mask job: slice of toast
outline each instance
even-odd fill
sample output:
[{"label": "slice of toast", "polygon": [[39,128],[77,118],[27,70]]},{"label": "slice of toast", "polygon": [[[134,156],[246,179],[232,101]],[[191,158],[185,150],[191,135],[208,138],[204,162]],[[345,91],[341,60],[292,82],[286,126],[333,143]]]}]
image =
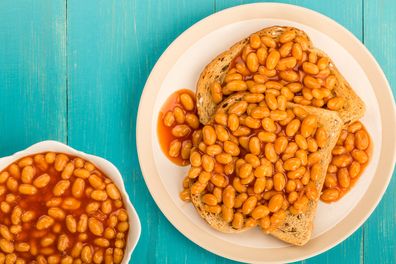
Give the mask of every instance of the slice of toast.
[{"label": "slice of toast", "polygon": [[[287,108],[301,107],[310,114],[317,116],[319,124],[324,128],[327,133],[328,137],[327,143],[323,148],[319,150],[321,158],[320,161],[322,168],[321,174],[316,183],[317,190],[321,190],[323,185],[327,170],[327,168],[331,160],[331,151],[335,146],[342,128],[343,126],[343,122],[338,113],[336,112],[314,107],[304,106],[289,103]],[[306,211],[297,215],[292,215],[288,210],[285,221],[280,227],[270,232],[270,234],[288,243],[301,246],[307,243],[310,239],[313,227],[313,222],[319,198],[319,195],[316,201],[310,201]],[[200,195],[192,195],[192,202],[202,218],[206,220],[211,227],[221,232],[228,233],[236,233],[245,231],[250,228],[245,228],[238,230],[233,228],[218,215],[205,211],[203,201],[202,203]],[[224,112],[235,102],[242,100],[244,93],[239,93],[232,95],[218,105],[217,111]]]},{"label": "slice of toast", "polygon": [[[216,81],[222,84],[231,64],[231,63],[242,51],[245,45],[249,43],[249,36],[235,44],[229,49],[219,55],[204,68],[197,83],[196,95],[197,99],[197,107],[200,120],[201,123],[206,124],[210,119],[216,108],[216,104],[212,99],[210,91],[211,84]],[[260,37],[265,36],[269,36],[276,39],[284,32],[288,30],[294,30],[298,36],[304,36],[309,42],[309,51],[315,51],[321,56],[329,58],[330,62],[329,66],[331,73],[335,75],[338,81],[338,85],[334,89],[336,95],[345,98],[346,103],[343,108],[338,111],[345,125],[346,125],[355,121],[362,117],[365,111],[365,106],[362,100],[359,98],[328,56],[322,51],[315,48],[305,32],[296,28],[280,26],[273,26],[256,32]]]}]

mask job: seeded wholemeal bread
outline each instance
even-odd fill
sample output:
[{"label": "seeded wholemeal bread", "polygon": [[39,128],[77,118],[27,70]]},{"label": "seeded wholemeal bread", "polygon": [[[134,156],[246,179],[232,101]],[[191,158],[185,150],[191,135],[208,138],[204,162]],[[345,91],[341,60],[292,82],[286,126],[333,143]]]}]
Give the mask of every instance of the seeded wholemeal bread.
[{"label": "seeded wholemeal bread", "polygon": [[[301,107],[310,114],[317,116],[319,125],[323,127],[328,135],[328,139],[326,144],[320,151],[320,157],[321,171],[320,176],[315,183],[317,189],[321,190],[325,179],[327,168],[331,160],[331,151],[336,143],[342,128],[343,122],[338,113],[333,111],[326,110],[319,108],[298,105],[290,103],[286,106],[290,109],[297,107]],[[288,243],[301,246],[308,242],[311,236],[313,226],[313,222],[319,197],[314,201],[310,201],[306,211],[297,215],[293,215],[287,210],[285,222],[281,226],[274,230],[270,231],[270,234]],[[245,231],[250,228],[245,228],[238,230],[234,229],[231,225],[223,220],[221,215],[212,213],[205,211],[203,202],[201,200],[201,195],[191,195],[192,202],[202,218],[206,220],[211,227],[221,232],[228,233],[236,233]],[[238,93],[229,97],[218,105],[216,111],[222,112],[226,112],[231,105],[236,102],[241,101],[245,93]]]},{"label": "seeded wholemeal bread", "polygon": [[[200,120],[201,123],[205,124],[209,121],[215,110],[217,105],[212,99],[210,91],[211,84],[216,81],[222,84],[226,75],[234,58],[238,56],[249,41],[248,37],[235,44],[229,49],[219,55],[205,67],[201,74],[197,84],[196,97],[197,95],[197,107]],[[365,106],[362,100],[359,98],[328,56],[322,51],[314,48],[312,42],[304,31],[292,27],[274,26],[256,32],[261,37],[266,36],[270,36],[276,40],[282,33],[288,30],[294,30],[297,36],[304,36],[308,41],[309,46],[308,51],[314,51],[321,56],[327,57],[330,61],[329,68],[332,74],[334,74],[338,81],[338,84],[333,88],[336,95],[344,98],[346,102],[342,109],[338,111],[345,125],[346,125],[355,121],[362,117],[365,111]]]}]

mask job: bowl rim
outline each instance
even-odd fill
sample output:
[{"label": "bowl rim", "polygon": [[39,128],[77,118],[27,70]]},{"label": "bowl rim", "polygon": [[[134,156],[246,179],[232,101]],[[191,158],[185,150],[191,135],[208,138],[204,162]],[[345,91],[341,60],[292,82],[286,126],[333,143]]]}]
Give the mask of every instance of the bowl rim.
[{"label": "bowl rim", "polygon": [[[379,103],[382,123],[387,125],[387,129],[382,130],[383,145],[381,149],[380,159],[375,176],[382,177],[382,181],[374,181],[366,192],[366,194],[343,220],[334,227],[316,238],[302,248],[290,247],[278,258],[272,253],[269,262],[302,260],[319,254],[337,245],[358,229],[367,219],[377,206],[389,184],[396,159],[396,142],[394,133],[396,125],[395,105],[389,84],[382,70],[376,60],[363,44],[350,32],[335,21],[324,15],[312,10],[302,7],[288,4],[274,3],[253,3],[229,8],[213,14],[199,21],[185,31],[171,43],[155,64],[142,93],[138,110],[136,133],[136,141],[139,161],[144,179],[153,198],[162,212],[175,228],[193,242],[211,252],[235,260],[253,262],[266,262],[253,256],[262,254],[247,247],[236,248],[234,244],[209,236],[203,229],[189,221],[172,201],[162,183],[156,182],[153,175],[157,174],[152,165],[152,141],[147,139],[147,133],[150,129],[153,112],[152,106],[159,88],[158,84],[162,83],[172,64],[188,47],[207,34],[225,25],[255,18],[283,19],[287,16],[289,20],[303,24],[324,32],[347,50],[362,67],[370,82],[377,84],[375,92]],[[306,21],[308,17],[316,23]],[[330,233],[341,234],[331,237]],[[246,249],[251,255],[245,254]],[[317,244],[322,244],[318,248]]]},{"label": "bowl rim", "polygon": [[124,264],[128,263],[139,240],[141,233],[141,225],[139,217],[136,210],[133,205],[126,190],[124,181],[121,174],[115,165],[106,159],[101,157],[83,152],[75,149],[61,142],[53,140],[44,140],[36,143],[24,149],[7,156],[0,158],[0,170],[6,167],[13,162],[23,157],[50,151],[52,152],[69,154],[75,156],[80,157],[92,163],[103,171],[104,167],[111,172],[109,176],[108,172],[105,175],[114,181],[115,177],[123,184],[120,186],[114,182],[120,190],[123,197],[124,203],[129,215],[129,223],[130,227],[128,231],[128,238],[126,246],[122,263]]}]

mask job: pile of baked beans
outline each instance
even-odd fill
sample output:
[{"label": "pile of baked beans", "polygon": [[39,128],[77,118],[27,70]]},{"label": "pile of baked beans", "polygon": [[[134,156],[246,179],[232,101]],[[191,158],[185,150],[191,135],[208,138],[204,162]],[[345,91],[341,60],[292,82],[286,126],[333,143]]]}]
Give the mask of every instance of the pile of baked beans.
[{"label": "pile of baked beans", "polygon": [[342,130],[336,145],[332,151],[333,158],[328,168],[323,189],[323,192],[320,199],[325,202],[332,202],[341,198],[354,184],[369,161],[370,147],[370,139],[368,134],[361,122],[357,121],[349,125],[347,129]]},{"label": "pile of baked beans", "polygon": [[276,104],[276,109],[270,110],[266,101],[260,96],[253,94],[246,94],[242,101],[236,102],[230,106],[227,112],[217,112],[214,117],[214,122],[205,126],[200,130],[194,131],[192,138],[193,147],[190,156],[191,167],[183,183],[184,189],[179,196],[187,202],[191,199],[190,195],[201,195],[206,211],[216,214],[221,214],[222,218],[236,229],[259,225],[265,230],[269,231],[282,223],[288,210],[294,214],[304,212],[310,200],[317,200],[319,193],[316,187],[316,181],[320,175],[321,170],[319,149],[325,146],[327,139],[327,135],[324,129],[320,127],[316,116],[308,114],[302,107],[296,107],[287,109],[285,104]]},{"label": "pile of baked beans", "polygon": [[[299,35],[293,30],[289,30],[277,38],[263,37],[253,34],[239,56],[232,62],[223,83],[215,82],[209,87],[213,101],[218,104],[237,92],[241,96],[226,109],[218,109],[210,123],[201,127],[194,111],[194,97],[182,99],[180,94],[186,92],[174,93],[171,98],[177,97],[176,104],[166,104],[162,115],[159,119],[159,136],[169,134],[168,141],[160,139],[170,157],[181,157],[188,165],[187,156],[191,167],[183,182],[183,190],[180,194],[180,198],[185,201],[191,201],[191,195],[199,195],[206,211],[220,216],[235,229],[258,226],[269,232],[283,223],[287,211],[294,215],[304,212],[312,201],[316,201],[320,194],[317,181],[322,172],[319,150],[327,144],[327,135],[325,129],[319,125],[317,117],[306,112],[301,106],[287,107],[290,102],[305,106],[312,106],[334,110],[340,110],[344,105],[345,99],[336,95],[334,91],[338,81],[330,69],[330,62],[328,58],[309,48],[309,40],[303,35]],[[352,186],[352,178],[357,178],[368,158],[367,154],[369,137],[359,121],[342,132],[336,147],[333,151],[333,158],[327,174],[324,192],[321,196],[322,200],[329,202],[336,200]],[[195,114],[193,126],[186,120],[186,114]]]},{"label": "pile of baked beans", "polygon": [[335,75],[331,73],[329,66],[330,62],[328,58],[322,56],[315,51],[309,51],[309,41],[305,36],[296,34],[295,30],[290,30],[285,32],[278,38],[272,38],[268,36],[260,37],[256,34],[250,36],[249,43],[243,49],[241,55],[236,58],[232,64],[222,84],[214,82],[211,87],[212,100],[216,103],[222,102],[224,96],[239,92],[246,91],[255,94],[263,94],[275,97],[281,96],[288,101],[303,105],[308,105],[326,108],[332,110],[338,110],[342,108],[345,102],[344,98],[336,96],[333,90],[338,81]]},{"label": "pile of baked beans", "polygon": [[91,163],[80,158],[58,153],[49,152],[32,156],[25,157],[13,163],[0,173],[0,263],[47,263],[51,264],[60,263],[119,263],[123,260],[129,226],[128,221],[128,215],[123,203],[121,195],[116,185]]}]

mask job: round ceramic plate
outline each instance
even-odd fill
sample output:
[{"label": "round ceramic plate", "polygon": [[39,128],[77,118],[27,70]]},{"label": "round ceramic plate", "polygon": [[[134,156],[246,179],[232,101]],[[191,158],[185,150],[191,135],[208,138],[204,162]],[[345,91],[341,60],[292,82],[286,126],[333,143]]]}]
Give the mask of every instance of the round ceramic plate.
[{"label": "round ceramic plate", "polygon": [[[191,27],[175,40],[163,54],[153,69],[144,89],[139,106],[137,129],[137,145],[141,168],[147,185],[155,201],[166,217],[181,233],[200,246],[216,254],[232,259],[247,262],[287,262],[301,260],[318,254],[336,245],[353,233],[370,215],[380,200],[389,182],[395,161],[395,108],[390,88],[384,75],[377,62],[364,46],[349,32],[334,21],[316,12],[300,7],[282,4],[263,3],[240,6],[222,11],[206,18]],[[314,229],[311,241],[303,247],[291,246],[261,232],[258,228],[241,234],[224,234],[213,229],[200,218],[191,204],[182,202],[179,198],[182,180],[188,168],[173,165],[162,152],[159,145],[156,127],[159,111],[168,96],[178,89],[187,88],[194,90],[201,71],[213,58],[236,42],[261,29],[275,25],[284,25],[297,27],[305,31],[313,41],[314,46],[326,52],[334,61],[340,71],[366,104],[367,112],[362,120],[370,134],[374,145],[371,161],[352,190],[339,202],[331,204],[320,203],[314,223]]]}]

